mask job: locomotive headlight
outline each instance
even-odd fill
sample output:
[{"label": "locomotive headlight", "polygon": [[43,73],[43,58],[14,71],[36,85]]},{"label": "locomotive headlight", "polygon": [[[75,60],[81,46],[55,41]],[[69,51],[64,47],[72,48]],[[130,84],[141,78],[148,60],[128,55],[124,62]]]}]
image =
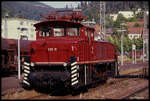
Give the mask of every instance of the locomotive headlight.
[{"label": "locomotive headlight", "polygon": [[31,64],[32,67],[35,65],[32,61]]},{"label": "locomotive headlight", "polygon": [[67,65],[67,63],[62,64],[64,65],[65,68]]}]

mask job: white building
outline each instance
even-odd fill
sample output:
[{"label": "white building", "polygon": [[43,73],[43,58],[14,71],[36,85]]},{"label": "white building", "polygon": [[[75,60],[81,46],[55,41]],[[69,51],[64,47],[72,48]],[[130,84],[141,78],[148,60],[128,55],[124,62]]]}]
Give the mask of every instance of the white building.
[{"label": "white building", "polygon": [[130,18],[134,16],[134,12],[132,11],[119,11],[118,14],[122,14],[125,18]]},{"label": "white building", "polygon": [[131,39],[132,41],[133,38],[137,39],[141,37],[142,37],[143,28],[139,27],[135,27],[131,28],[128,28],[128,35],[129,39]]},{"label": "white building", "polygon": [[118,14],[111,14],[109,15],[112,20],[115,21],[116,21]]},{"label": "white building", "polygon": [[[7,19],[2,19],[1,28],[1,38],[14,39],[18,39],[18,33],[20,34],[20,38],[27,38],[29,40],[36,40],[36,34],[35,27],[33,25],[39,21],[36,21],[32,20],[17,18],[5,18]],[[20,28],[19,30],[17,29]]]},{"label": "white building", "polygon": [[138,8],[136,12],[135,10],[135,14],[141,13],[142,12],[141,8]]}]

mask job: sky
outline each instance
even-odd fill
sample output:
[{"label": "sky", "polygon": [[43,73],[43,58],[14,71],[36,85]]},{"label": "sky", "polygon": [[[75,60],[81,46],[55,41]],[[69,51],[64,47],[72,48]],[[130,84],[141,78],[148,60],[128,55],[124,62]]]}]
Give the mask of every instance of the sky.
[{"label": "sky", "polygon": [[56,1],[58,2],[50,1],[52,2],[48,1],[43,1],[45,2],[40,2],[48,5],[52,6],[50,7],[59,8],[65,8],[66,6],[66,4],[68,4],[68,8],[71,8],[71,5],[74,7],[72,8],[77,7],[77,6],[80,2],[75,1],[77,2],[67,1]]}]

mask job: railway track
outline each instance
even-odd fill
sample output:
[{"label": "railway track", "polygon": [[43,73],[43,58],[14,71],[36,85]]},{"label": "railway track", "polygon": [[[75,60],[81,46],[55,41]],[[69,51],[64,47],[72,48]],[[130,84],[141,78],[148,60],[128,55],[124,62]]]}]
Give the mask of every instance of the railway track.
[{"label": "railway track", "polygon": [[[62,96],[52,96],[48,94],[42,93],[38,93],[34,92],[33,94],[32,92],[32,96],[23,98],[24,99],[73,99],[73,98],[77,99],[75,98],[80,99],[80,97],[81,99],[80,94],[76,96],[73,96],[70,94]],[[128,82],[133,81],[128,78],[124,78],[122,79],[115,79],[109,80],[106,84],[102,85],[99,86],[101,87],[97,89],[105,88],[109,87],[113,85],[117,84],[121,82]],[[143,70],[141,69],[137,70],[130,72],[125,73],[129,75],[132,74],[133,76],[133,74],[137,75],[135,74],[139,74],[143,73]],[[128,97],[130,95],[132,95],[133,92],[131,92],[131,94],[129,93],[125,96],[119,99],[124,99],[125,97],[125,100],[127,96]],[[89,91],[91,91],[86,93],[88,93],[95,92],[91,90],[93,89],[91,88],[89,88]],[[134,81],[137,81],[141,79],[139,79],[134,79]],[[83,95],[82,99],[84,97]]]},{"label": "railway track", "polygon": [[145,86],[145,87],[140,88],[133,92],[129,94],[125,95],[119,98],[122,99],[130,99],[130,97],[132,97],[133,100],[133,98],[136,99],[136,97],[133,97],[131,96],[134,96],[134,95],[143,91],[144,91],[149,88],[149,86]]},{"label": "railway track", "polygon": [[[46,98],[52,99],[50,98],[55,99],[70,99],[71,97],[71,100],[73,96],[69,95],[63,96],[56,96],[58,97],[54,96],[51,96],[47,94],[41,94],[34,96],[33,96],[25,99],[36,99],[43,98],[41,99]],[[104,85],[102,86],[104,87],[108,87],[117,83],[121,82],[125,81],[124,82],[129,80],[129,78],[125,78],[123,79],[117,79],[110,81],[112,82],[107,83]],[[143,72],[144,71],[138,70],[136,71],[134,71],[127,73],[128,75],[131,74],[133,75],[134,73],[135,75]],[[133,81],[137,81],[141,79],[136,79]],[[124,96],[124,98],[122,96],[121,100],[123,98],[123,99],[127,96]],[[79,96],[78,94],[77,96]],[[129,94],[128,93],[128,95],[129,95]],[[75,96],[75,98],[76,98],[76,97]]]},{"label": "railway track", "polygon": [[[124,73],[119,74],[122,75],[138,75],[139,74],[144,76],[145,75],[149,76],[148,75],[148,68],[142,68],[140,69],[136,69],[136,70]],[[122,79],[118,78],[111,78],[113,79],[109,81],[108,84],[109,87],[109,84],[113,84],[117,82],[119,82],[130,79],[131,78],[122,78],[124,79],[120,78]]]}]

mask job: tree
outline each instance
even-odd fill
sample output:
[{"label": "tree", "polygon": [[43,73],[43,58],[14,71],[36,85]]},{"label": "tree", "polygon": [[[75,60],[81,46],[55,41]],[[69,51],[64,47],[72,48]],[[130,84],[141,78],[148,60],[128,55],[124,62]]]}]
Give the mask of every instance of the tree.
[{"label": "tree", "polygon": [[124,50],[124,51],[129,52],[131,51],[132,47],[132,40],[129,39],[128,36],[126,36],[123,38]]},{"label": "tree", "polygon": [[10,16],[10,11],[8,9],[4,8],[2,8],[2,17],[4,17],[6,13]]},{"label": "tree", "polygon": [[112,28],[113,26],[113,21],[110,17],[106,15],[106,28]]},{"label": "tree", "polygon": [[127,20],[126,19],[123,15],[124,14],[119,13],[121,14],[118,14],[117,19],[118,22],[123,23]]},{"label": "tree", "polygon": [[115,22],[114,21],[114,26],[118,28],[120,28],[120,24],[121,24],[127,21],[127,20],[120,12],[120,15],[119,13]]},{"label": "tree", "polygon": [[133,38],[132,40],[132,44],[135,44],[136,45],[136,49],[139,49],[137,50],[142,49],[143,45],[143,39],[142,38],[138,38],[138,39]]}]

